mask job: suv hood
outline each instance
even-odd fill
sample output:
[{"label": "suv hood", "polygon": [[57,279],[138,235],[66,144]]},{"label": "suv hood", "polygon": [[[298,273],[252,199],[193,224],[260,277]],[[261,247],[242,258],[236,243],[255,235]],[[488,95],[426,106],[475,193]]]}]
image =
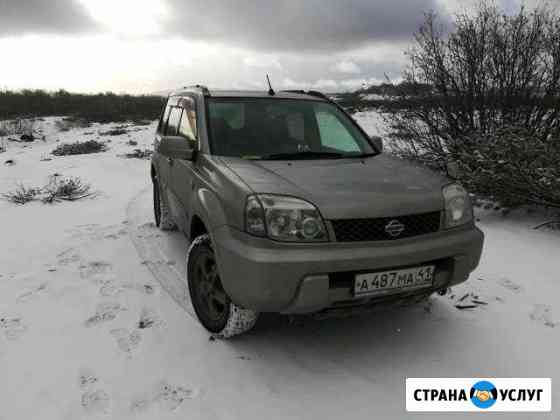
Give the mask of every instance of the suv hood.
[{"label": "suv hood", "polygon": [[240,158],[222,157],[222,161],[243,180],[254,193],[265,193],[289,195],[304,199],[316,205],[325,219],[339,219],[399,216],[440,210],[444,208],[442,193],[442,187],[449,183],[445,178],[415,164],[387,155],[382,154],[377,156],[364,159],[269,161],[245,160]]}]

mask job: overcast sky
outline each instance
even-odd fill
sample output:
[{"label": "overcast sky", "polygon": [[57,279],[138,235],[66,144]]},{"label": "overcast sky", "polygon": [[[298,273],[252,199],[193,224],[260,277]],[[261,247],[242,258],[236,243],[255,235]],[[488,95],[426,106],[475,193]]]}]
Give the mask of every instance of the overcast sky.
[{"label": "overcast sky", "polygon": [[[264,88],[265,74],[269,73],[276,88],[314,88],[330,91],[350,90],[358,87],[364,82],[382,82],[385,74],[397,81],[405,62],[404,51],[409,45],[425,11],[436,10],[443,22],[450,21],[452,14],[470,7],[476,0],[162,0],[0,0],[0,88],[17,89],[27,88],[62,89],[84,92],[111,91],[137,93],[151,93],[188,84],[202,83],[212,87]],[[518,8],[522,0],[495,0],[508,13]],[[538,0],[525,0],[530,6]]]}]

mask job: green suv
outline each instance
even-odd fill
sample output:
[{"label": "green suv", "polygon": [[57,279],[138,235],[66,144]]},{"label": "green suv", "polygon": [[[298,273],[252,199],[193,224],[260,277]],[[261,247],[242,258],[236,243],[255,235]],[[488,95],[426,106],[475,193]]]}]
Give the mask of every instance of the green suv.
[{"label": "green suv", "polygon": [[190,241],[186,278],[193,306],[202,325],[213,333],[227,338],[246,331],[254,325],[260,312],[295,314],[363,310],[382,303],[418,300],[466,280],[479,263],[483,244],[483,234],[474,224],[471,202],[465,189],[450,179],[382,152],[381,138],[369,137],[341,107],[319,92],[287,91],[283,92],[215,91],[196,85],[171,94],[163,111],[156,134],[151,169],[156,224],[163,230],[180,229]]}]

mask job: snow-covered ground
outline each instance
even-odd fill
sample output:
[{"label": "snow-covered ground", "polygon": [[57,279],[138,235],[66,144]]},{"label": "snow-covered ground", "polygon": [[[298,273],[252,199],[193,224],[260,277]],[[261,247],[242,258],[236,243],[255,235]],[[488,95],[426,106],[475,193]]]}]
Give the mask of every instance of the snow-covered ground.
[{"label": "snow-covered ground", "polygon": [[386,123],[383,119],[382,113],[374,112],[362,111],[353,114],[353,118],[359,123],[366,132],[370,135],[384,136],[387,130],[386,127]]},{"label": "snow-covered ground", "polygon": [[[357,318],[323,320],[295,319],[272,315],[263,316],[253,332],[229,341],[212,340],[194,319],[183,279],[186,242],[180,233],[160,233],[152,223],[148,161],[119,157],[133,149],[150,147],[155,126],[129,127],[126,135],[100,138],[111,141],[108,152],[70,157],[48,156],[57,143],[95,138],[114,124],[57,132],[54,118],[42,123],[46,138],[27,145],[8,142],[8,150],[0,155],[0,194],[15,188],[17,182],[37,186],[45,184],[49,175],[79,176],[91,184],[97,195],[80,201],[48,205],[36,202],[21,206],[0,200],[0,419],[216,419],[383,419],[430,418],[434,416],[405,413],[405,377],[552,377],[554,410],[560,401],[560,389],[555,385],[560,379],[560,258],[560,236],[558,232],[531,229],[545,217],[517,212],[504,217],[497,211],[479,211],[479,225],[486,234],[485,251],[479,268],[465,284],[418,307],[396,308]],[[559,418],[554,414],[493,414],[501,419]],[[378,116],[362,114],[357,119],[374,135]],[[438,418],[471,418],[460,414]],[[475,306],[461,311],[456,305]],[[138,141],[138,146],[127,145],[128,140]],[[10,159],[16,162],[10,166],[3,163]]]}]

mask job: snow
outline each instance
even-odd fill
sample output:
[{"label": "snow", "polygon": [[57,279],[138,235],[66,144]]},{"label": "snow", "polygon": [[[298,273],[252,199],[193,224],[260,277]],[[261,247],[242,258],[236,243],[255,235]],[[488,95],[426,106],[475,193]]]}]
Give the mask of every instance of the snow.
[{"label": "snow", "polygon": [[[47,140],[26,144],[8,142],[6,152],[0,154],[0,194],[13,189],[16,183],[42,186],[53,172],[79,177],[90,183],[98,195],[81,201],[47,205],[34,202],[21,206],[0,200],[0,419],[240,419],[433,418],[429,415],[407,414],[404,409],[405,377],[551,377],[554,385],[560,378],[558,350],[560,344],[559,271],[560,235],[556,231],[532,229],[548,216],[517,211],[505,217],[491,210],[479,211],[479,225],[487,237],[481,265],[468,282],[417,307],[384,309],[363,317],[321,320],[264,315],[251,333],[229,341],[213,340],[195,319],[183,279],[187,242],[180,233],[162,233],[153,226],[148,161],[118,157],[131,149],[151,147],[155,123],[119,137],[100,137],[111,142],[106,153],[68,157],[52,157],[51,161],[41,161],[60,142],[92,139],[115,124],[58,132],[53,117],[41,123]],[[380,120],[376,114],[361,113],[356,117],[370,132]],[[498,418],[517,419],[554,418],[555,414],[507,414]],[[553,407],[560,401],[560,389],[553,385]],[[7,159],[15,159],[15,166],[3,165]],[[463,310],[455,308],[462,304],[476,307]],[[139,146],[125,144],[132,138]],[[453,418],[471,418],[457,413]]]},{"label": "snow", "polygon": [[377,94],[361,94],[360,96],[362,100],[371,101],[377,100],[380,101],[385,100],[386,98],[385,96]]},{"label": "snow", "polygon": [[387,125],[383,118],[383,114],[377,112],[365,111],[353,113],[353,117],[367,133],[371,136],[379,136],[384,137],[387,132]]}]

